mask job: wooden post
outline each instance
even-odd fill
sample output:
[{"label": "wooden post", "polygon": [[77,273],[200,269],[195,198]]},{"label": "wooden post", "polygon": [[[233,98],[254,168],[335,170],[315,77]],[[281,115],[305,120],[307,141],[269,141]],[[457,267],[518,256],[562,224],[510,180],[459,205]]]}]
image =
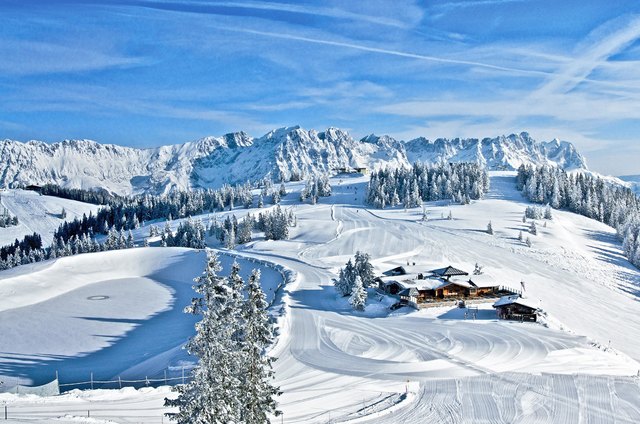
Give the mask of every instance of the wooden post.
[{"label": "wooden post", "polygon": [[91,387],[92,391],[94,389],[93,376],[93,372],[91,372]]},{"label": "wooden post", "polygon": [[182,383],[184,386],[185,382],[184,369],[184,367],[182,367],[182,368]]},{"label": "wooden post", "polygon": [[8,414],[7,405],[5,402],[4,409],[4,416],[5,420],[8,420]]},{"label": "wooden post", "polygon": [[167,371],[165,368],[164,373],[164,377],[165,385],[167,385]]},{"label": "wooden post", "polygon": [[122,389],[122,385],[121,378],[122,377],[118,376],[118,380],[120,389]]}]

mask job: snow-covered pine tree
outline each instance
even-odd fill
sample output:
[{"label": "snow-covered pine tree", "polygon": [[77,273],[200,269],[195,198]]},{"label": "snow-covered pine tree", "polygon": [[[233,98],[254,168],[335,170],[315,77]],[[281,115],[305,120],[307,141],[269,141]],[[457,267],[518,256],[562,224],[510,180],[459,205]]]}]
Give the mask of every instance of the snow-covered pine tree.
[{"label": "snow-covered pine tree", "polygon": [[375,277],[373,266],[370,262],[370,255],[361,251],[357,251],[354,258],[354,263],[355,273],[361,278],[363,286],[366,288],[371,286],[373,284]]},{"label": "snow-covered pine tree", "polygon": [[234,249],[236,245],[236,238],[235,231],[233,226],[231,226],[229,231],[227,232],[225,240],[225,247],[228,249]]},{"label": "snow-covered pine tree", "polygon": [[339,271],[339,275],[338,278],[333,280],[334,286],[337,292],[342,296],[347,296],[349,293],[349,285],[347,281],[344,269],[341,268]]},{"label": "snow-covered pine tree", "polygon": [[253,218],[251,215],[247,214],[243,221],[238,224],[238,232],[236,237],[238,244],[244,244],[249,242],[252,240]]},{"label": "snow-covered pine tree", "polygon": [[486,230],[488,234],[493,235],[494,233],[491,221],[489,221],[489,223],[487,225],[487,230]]},{"label": "snow-covered pine tree", "polygon": [[340,269],[339,278],[334,283],[336,289],[341,296],[349,296],[352,292],[354,283],[357,272],[353,263],[350,258],[344,268]]},{"label": "snow-covered pine tree", "polygon": [[532,221],[530,226],[530,230],[529,230],[532,235],[537,235],[537,227],[535,221]]},{"label": "snow-covered pine tree", "polygon": [[260,285],[260,271],[254,269],[246,285],[246,292],[247,296],[243,306],[244,332],[243,346],[244,362],[244,377],[242,386],[244,390],[244,395],[242,399],[241,422],[248,424],[258,424],[269,423],[268,414],[280,415],[280,411],[277,411],[275,397],[281,394],[280,389],[272,384],[274,373],[272,369],[273,358],[266,354],[266,349],[273,341],[274,329],[267,313],[268,305],[263,291]]},{"label": "snow-covered pine tree", "polygon": [[354,310],[360,311],[364,311],[366,303],[367,296],[367,292],[359,275],[356,275],[354,281],[351,297],[349,298],[349,302]]},{"label": "snow-covered pine tree", "polygon": [[215,254],[209,254],[207,266],[202,275],[195,279],[194,290],[200,295],[192,299],[191,305],[186,308],[185,312],[202,316],[202,320],[196,324],[196,335],[190,339],[186,346],[189,353],[196,356],[199,362],[192,372],[192,379],[186,384],[176,386],[172,389],[178,393],[178,397],[174,399],[165,399],[165,406],[178,408],[178,412],[166,413],[169,418],[181,424],[225,424],[242,422],[240,415],[244,394],[238,370],[243,367],[243,356],[241,351],[238,334],[241,330],[242,308],[242,293],[236,291],[226,278],[216,275],[222,269]]}]

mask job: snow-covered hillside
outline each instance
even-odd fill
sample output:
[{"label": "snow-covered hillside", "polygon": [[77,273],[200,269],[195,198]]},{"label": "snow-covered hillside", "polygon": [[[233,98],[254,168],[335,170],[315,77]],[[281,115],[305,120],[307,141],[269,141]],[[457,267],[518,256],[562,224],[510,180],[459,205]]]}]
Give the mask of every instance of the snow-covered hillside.
[{"label": "snow-covered hillside", "polygon": [[[564,211],[554,211],[552,220],[539,220],[537,235],[528,234],[521,217],[528,203],[515,189],[514,173],[493,173],[488,198],[463,206],[442,201],[425,204],[429,219],[424,222],[422,208],[369,209],[363,202],[367,177],[345,177],[333,179],[333,195],[314,204],[299,205],[297,192],[284,197],[283,204],[295,207],[297,222],[289,240],[267,241],[259,238],[237,249],[244,256],[282,264],[298,276],[283,292],[284,316],[279,322],[281,335],[273,350],[277,383],[285,393],[278,399],[287,423],[364,422],[377,423],[450,422],[572,422],[635,423],[640,417],[640,388],[636,375],[640,367],[640,316],[638,300],[640,273],[625,260],[614,230],[599,222]],[[150,248],[82,255],[28,266],[0,272],[0,285],[16,295],[18,305],[9,306],[11,296],[0,296],[0,323],[6,323],[3,351],[14,352],[15,356],[0,358],[0,369],[11,375],[46,374],[56,367],[72,370],[77,360],[82,374],[107,362],[128,361],[126,345],[146,353],[143,335],[154,334],[154,322],[169,324],[164,313],[179,315],[166,301],[188,296],[173,279],[186,282],[201,268],[203,254],[182,249]],[[490,305],[481,306],[476,320],[465,319],[463,310],[451,305],[414,312],[405,309],[389,312],[390,299],[370,290],[367,308],[363,313],[352,311],[346,299],[337,296],[331,280],[357,249],[371,253],[377,273],[411,261],[425,271],[450,264],[470,272],[476,263],[483,265],[485,274],[506,285],[526,284],[525,296],[547,311],[546,325],[498,320]],[[75,392],[51,399],[1,394],[18,419],[77,423],[90,409],[92,419],[116,422],[160,422],[167,388],[154,389]],[[29,358],[28,340],[5,317],[32,323],[36,313],[54,317],[29,326],[30,338],[45,338],[37,358]],[[89,296],[111,294],[121,308],[87,310],[92,305]],[[81,283],[77,289],[55,294],[48,275],[69,284]],[[162,361],[155,342],[147,349],[155,367]],[[519,230],[531,237],[532,247],[518,240]],[[123,306],[137,300],[142,306],[131,312]],[[494,235],[484,232],[489,221],[493,223]],[[92,339],[94,333],[109,337]]]},{"label": "snow-covered hillside", "polygon": [[[26,234],[40,233],[44,245],[48,246],[52,241],[53,233],[65,220],[71,221],[76,218],[82,218],[83,214],[89,215],[90,212],[96,213],[100,206],[51,196],[42,196],[33,191],[17,190],[0,190],[0,202],[13,216],[17,216],[19,220],[19,225],[4,228],[0,228],[0,247],[12,243],[17,239],[21,240]],[[64,208],[67,218],[61,218],[61,213]]]},{"label": "snow-covered hillside", "polygon": [[568,168],[586,168],[585,161],[572,144],[555,140],[547,143],[536,142],[525,133],[488,139],[439,139],[432,142],[421,138],[405,142],[397,141],[391,137],[371,135],[356,141],[345,131],[332,127],[325,131],[305,130],[297,126],[274,130],[259,138],[254,138],[243,132],[227,134],[221,137],[207,137],[187,143],[148,149],[137,149],[113,145],[105,145],[89,140],[71,140],[50,144],[38,141],[20,142],[9,140],[0,141],[0,187],[13,187],[20,185],[53,183],[70,188],[104,188],[114,193],[125,194],[147,192],[160,193],[175,189],[206,187],[218,187],[225,183],[234,183],[260,179],[266,176],[276,179],[294,179],[317,173],[335,174],[340,168],[351,167],[407,166],[410,162],[474,161],[494,169],[514,169],[523,163],[553,163]]},{"label": "snow-covered hillside", "polygon": [[[83,382],[93,373],[95,379],[162,377],[165,370],[181,373],[180,365],[189,361],[188,354],[182,347],[193,333],[197,317],[182,312],[193,295],[193,278],[201,274],[206,262],[205,252],[182,248],[136,248],[136,249],[79,255],[15,268],[0,274],[0,351],[6,354],[0,361],[0,379],[3,391],[18,385],[46,384],[53,379],[57,370],[61,384]],[[282,282],[280,273],[270,268],[240,258],[241,275],[246,279],[254,267],[262,272],[261,283],[269,301],[273,301],[276,287]],[[224,273],[228,274],[234,257],[223,254],[220,259]]]}]

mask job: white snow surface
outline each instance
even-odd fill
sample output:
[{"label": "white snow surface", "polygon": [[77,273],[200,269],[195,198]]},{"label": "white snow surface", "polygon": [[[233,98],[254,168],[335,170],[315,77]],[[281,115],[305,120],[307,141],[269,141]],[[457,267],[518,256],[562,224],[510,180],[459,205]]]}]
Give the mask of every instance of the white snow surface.
[{"label": "white snow surface", "polygon": [[[284,393],[279,399],[286,423],[360,422],[383,423],[444,422],[636,423],[640,421],[640,383],[636,375],[640,369],[640,273],[624,259],[614,230],[598,222],[559,210],[545,226],[541,219],[531,249],[516,238],[529,227],[521,221],[527,203],[515,189],[514,173],[492,173],[492,189],[486,199],[465,206],[431,203],[426,205],[430,220],[423,222],[421,209],[367,209],[362,202],[366,177],[334,179],[334,195],[315,205],[295,205],[298,226],[292,229],[291,240],[273,242],[259,239],[242,248],[241,255],[279,263],[295,272],[298,277],[284,289],[284,314],[279,323],[281,334],[271,352],[275,357],[276,381]],[[53,339],[66,331],[52,314],[59,299],[90,303],[85,297],[108,290],[127,293],[132,282],[118,279],[133,278],[147,294],[134,311],[124,308],[108,316],[120,335],[151,331],[154,313],[161,317],[174,286],[160,279],[175,274],[190,278],[201,271],[204,255],[183,249],[152,248],[86,255],[56,261],[56,271],[41,269],[0,272],[0,314],[24,310],[23,316],[12,318],[7,331],[19,332],[17,322],[25,321],[32,336]],[[480,305],[476,320],[464,318],[464,310],[451,305],[414,311],[404,308],[389,313],[388,306],[396,300],[369,290],[368,308],[362,313],[353,312],[346,299],[337,296],[330,280],[357,249],[371,253],[377,273],[411,261],[426,271],[448,265],[472,272],[476,261],[499,283],[518,286],[523,280],[528,301],[537,303],[547,314],[542,323],[523,323],[497,320],[490,303]],[[15,419],[77,421],[90,409],[92,419],[119,422],[159,422],[167,388],[73,392],[56,397],[0,395],[16,413]],[[94,321],[66,340],[64,353],[41,372],[50,375],[54,366],[79,363],[86,370],[97,365],[90,357],[122,361],[111,334],[90,327],[107,323]],[[91,257],[97,258],[87,269],[86,286],[60,294],[46,287],[47,298],[29,299],[44,277],[74,285],[72,273],[62,274],[63,270],[91,262]],[[34,346],[22,348],[34,363],[18,363],[11,355],[24,340],[16,333],[1,349],[0,370],[28,373],[47,360],[37,355]],[[6,286],[18,293],[24,288],[23,300],[7,300]],[[125,262],[131,256],[139,270],[133,276],[119,269],[135,266]],[[82,322],[87,316],[67,310],[63,315]],[[28,318],[48,310],[47,320]],[[485,233],[487,221],[491,220],[495,235]],[[98,350],[83,356],[84,344]],[[295,204],[293,193],[282,201]],[[22,309],[8,304],[21,301]],[[445,218],[451,210],[453,220]]]},{"label": "white snow surface", "polygon": [[[0,246],[11,244],[16,239],[22,240],[25,235],[36,233],[40,234],[44,245],[48,246],[52,240],[54,231],[66,220],[71,221],[76,218],[82,218],[84,213],[88,216],[90,212],[96,213],[100,206],[51,196],[41,196],[37,192],[15,189],[0,190],[0,203],[9,210],[10,214],[18,217],[20,225],[0,228]],[[63,207],[68,215],[65,220],[59,218]]]},{"label": "white snow surface", "polygon": [[102,188],[114,193],[127,194],[147,192],[162,193],[175,189],[218,187],[225,183],[242,183],[248,180],[254,181],[267,176],[276,179],[298,177],[321,173],[336,174],[340,168],[367,167],[373,169],[385,166],[407,166],[417,160],[430,163],[446,161],[471,161],[496,169],[515,169],[521,164],[556,164],[568,169],[586,169],[586,162],[571,143],[554,140],[550,142],[536,142],[526,133],[482,139],[439,139],[432,141],[420,138],[406,142],[396,140],[391,137],[370,135],[361,140],[355,140],[345,131],[333,127],[321,132],[293,126],[274,130],[256,139],[243,132],[232,133],[219,137],[208,137],[182,144],[143,149],[104,144],[89,140],[68,140],[51,144],[38,141],[21,142],[10,140],[0,141],[0,187],[15,187],[21,185],[53,183],[66,187],[87,189]]},{"label": "white snow surface", "polygon": [[[205,252],[182,248],[136,248],[124,250],[78,255],[15,268],[2,273],[0,281],[0,350],[0,377],[5,389],[18,385],[43,384],[53,380],[57,370],[61,384],[89,381],[92,372],[95,380],[158,378],[164,376],[164,371],[192,361],[182,347],[193,332],[197,318],[182,312],[193,296],[193,279],[202,273],[206,260]],[[254,267],[262,271],[261,281],[269,302],[273,300],[276,288],[281,282],[281,275],[273,269],[240,258],[241,275],[246,279]],[[223,269],[222,274],[228,273],[234,258],[222,253],[220,258]]]}]

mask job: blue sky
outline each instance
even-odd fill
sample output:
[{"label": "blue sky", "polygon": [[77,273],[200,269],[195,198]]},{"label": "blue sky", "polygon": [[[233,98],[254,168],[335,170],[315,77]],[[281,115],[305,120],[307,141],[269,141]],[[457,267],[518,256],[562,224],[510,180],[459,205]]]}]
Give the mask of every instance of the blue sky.
[{"label": "blue sky", "polygon": [[597,1],[593,0],[361,1],[260,1],[78,0],[3,0],[0,4],[0,139],[59,141],[66,138],[87,138],[143,148],[243,130],[257,137],[274,128],[295,125],[321,130],[331,126],[347,129],[357,138],[370,133],[391,135],[404,140],[416,137],[482,137],[526,131],[539,140],[558,138],[574,142],[588,160],[591,169],[615,175],[640,174],[640,7],[638,0]]}]

